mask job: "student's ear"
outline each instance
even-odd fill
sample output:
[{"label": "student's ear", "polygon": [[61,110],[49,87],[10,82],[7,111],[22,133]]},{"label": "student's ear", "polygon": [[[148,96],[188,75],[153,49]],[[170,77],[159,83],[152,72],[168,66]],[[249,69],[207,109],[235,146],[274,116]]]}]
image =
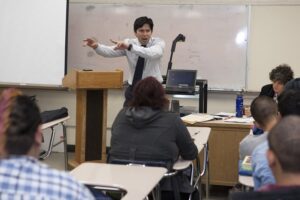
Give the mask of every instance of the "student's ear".
[{"label": "student's ear", "polygon": [[276,157],[273,151],[269,149],[267,152],[267,155],[266,153],[268,162],[270,168],[273,169],[275,168],[276,164]]},{"label": "student's ear", "polygon": [[282,119],[282,116],[280,112],[278,112],[278,121]]},{"label": "student's ear", "polygon": [[260,123],[258,123],[255,121],[253,122],[255,126],[256,127],[261,129],[261,126],[258,124]]},{"label": "student's ear", "polygon": [[37,130],[35,134],[35,140],[36,144],[41,145],[43,139],[42,138],[42,132],[41,125],[40,125]]}]

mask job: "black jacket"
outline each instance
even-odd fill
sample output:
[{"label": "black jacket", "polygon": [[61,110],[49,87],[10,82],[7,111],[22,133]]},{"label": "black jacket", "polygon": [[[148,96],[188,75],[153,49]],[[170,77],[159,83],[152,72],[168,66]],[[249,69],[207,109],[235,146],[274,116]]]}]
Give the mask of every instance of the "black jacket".
[{"label": "black jacket", "polygon": [[[198,155],[198,150],[191,137],[185,125],[177,114],[160,110],[154,110],[148,107],[142,107],[138,109],[128,107],[122,109],[117,116],[112,127],[111,148],[109,154],[109,160],[117,159],[136,160],[159,160],[168,161],[173,164],[178,158],[179,154],[183,159],[194,160]],[[178,177],[180,184],[180,192],[191,192],[189,187],[187,186],[188,182],[181,180],[184,177]],[[170,183],[165,183],[160,187],[170,189]]]}]

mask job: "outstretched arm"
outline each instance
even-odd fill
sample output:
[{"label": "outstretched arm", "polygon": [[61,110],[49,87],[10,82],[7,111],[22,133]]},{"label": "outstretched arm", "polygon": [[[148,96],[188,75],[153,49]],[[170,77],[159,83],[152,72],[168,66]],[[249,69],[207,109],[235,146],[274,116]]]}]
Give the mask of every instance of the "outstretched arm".
[{"label": "outstretched arm", "polygon": [[83,46],[88,46],[94,49],[96,52],[98,54],[105,57],[116,57],[123,56],[125,55],[125,51],[123,49],[119,48],[117,50],[116,46],[108,46],[101,44],[99,44],[98,40],[95,38],[88,38],[82,41],[84,42]]},{"label": "outstretched arm", "polygon": [[84,42],[83,46],[88,46],[94,49],[96,49],[98,46],[98,41],[94,38],[88,38],[82,41]]},{"label": "outstretched arm", "polygon": [[114,49],[115,50],[125,50],[129,48],[129,44],[124,41],[118,41],[110,39],[111,42],[116,45]]}]

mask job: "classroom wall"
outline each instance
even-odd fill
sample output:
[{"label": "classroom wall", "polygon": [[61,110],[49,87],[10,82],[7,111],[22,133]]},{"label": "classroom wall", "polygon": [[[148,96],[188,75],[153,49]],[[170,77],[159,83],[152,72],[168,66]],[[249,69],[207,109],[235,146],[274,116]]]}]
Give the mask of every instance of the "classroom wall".
[{"label": "classroom wall", "polygon": [[[59,108],[63,106],[68,107],[71,118],[67,123],[68,144],[75,144],[75,130],[76,126],[75,122],[76,116],[75,105],[76,107],[75,91],[69,91],[46,90],[36,89],[24,89],[24,92],[28,94],[37,96],[39,107],[40,105],[42,111]],[[230,112],[234,112],[235,104],[235,92],[210,92],[208,94],[208,112],[213,113],[221,111]],[[212,3],[223,4],[249,4],[254,6],[267,5],[292,5],[296,4],[300,6],[300,2],[296,1],[266,0],[243,1],[233,0],[201,0],[195,1],[187,0],[183,1],[179,0],[167,0],[163,3],[177,4],[200,3],[208,4]],[[107,139],[109,145],[110,131],[111,125],[116,115],[121,108],[123,101],[123,90],[109,90],[108,95],[108,135]],[[143,2],[148,3],[161,3],[161,1],[155,0],[138,0],[134,1],[130,0],[125,1],[107,0],[86,0],[82,1],[74,0],[70,0],[70,3],[77,2],[104,3],[139,3]],[[181,105],[189,105],[196,106],[198,99],[185,99],[180,101]],[[259,93],[255,92],[253,93],[247,93],[245,97],[245,104],[250,104],[251,100]],[[249,43],[249,51],[254,52],[261,50],[259,45],[253,45],[251,44],[257,41],[250,40]],[[254,63],[258,58],[252,54],[249,58],[248,63]],[[255,12],[251,14],[251,19],[260,20],[254,16]],[[268,78],[266,74],[266,83],[268,82]],[[287,49],[287,51],[292,51],[292,49]],[[263,65],[262,68],[267,67]],[[285,36],[289,38],[289,35]],[[270,63],[272,66],[274,63]]]}]

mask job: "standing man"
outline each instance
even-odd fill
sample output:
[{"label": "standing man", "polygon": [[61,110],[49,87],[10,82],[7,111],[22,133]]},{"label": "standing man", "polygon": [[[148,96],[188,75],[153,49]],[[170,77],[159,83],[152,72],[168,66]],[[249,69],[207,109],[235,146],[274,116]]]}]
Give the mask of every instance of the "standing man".
[{"label": "standing man", "polygon": [[154,25],[152,19],[145,16],[136,19],[134,23],[134,33],[137,38],[131,39],[126,39],[123,41],[118,41],[110,40],[115,45],[111,46],[108,46],[98,43],[97,40],[90,38],[84,40],[85,44],[95,50],[97,54],[106,57],[115,57],[126,56],[128,61],[129,67],[129,74],[128,81],[129,85],[125,93],[125,99],[124,106],[127,106],[128,101],[132,100],[132,90],[136,82],[146,77],[151,76],[155,77],[159,82],[163,81],[160,69],[161,59],[163,55],[163,51],[165,47],[165,42],[159,38],[152,37],[153,27]]}]

